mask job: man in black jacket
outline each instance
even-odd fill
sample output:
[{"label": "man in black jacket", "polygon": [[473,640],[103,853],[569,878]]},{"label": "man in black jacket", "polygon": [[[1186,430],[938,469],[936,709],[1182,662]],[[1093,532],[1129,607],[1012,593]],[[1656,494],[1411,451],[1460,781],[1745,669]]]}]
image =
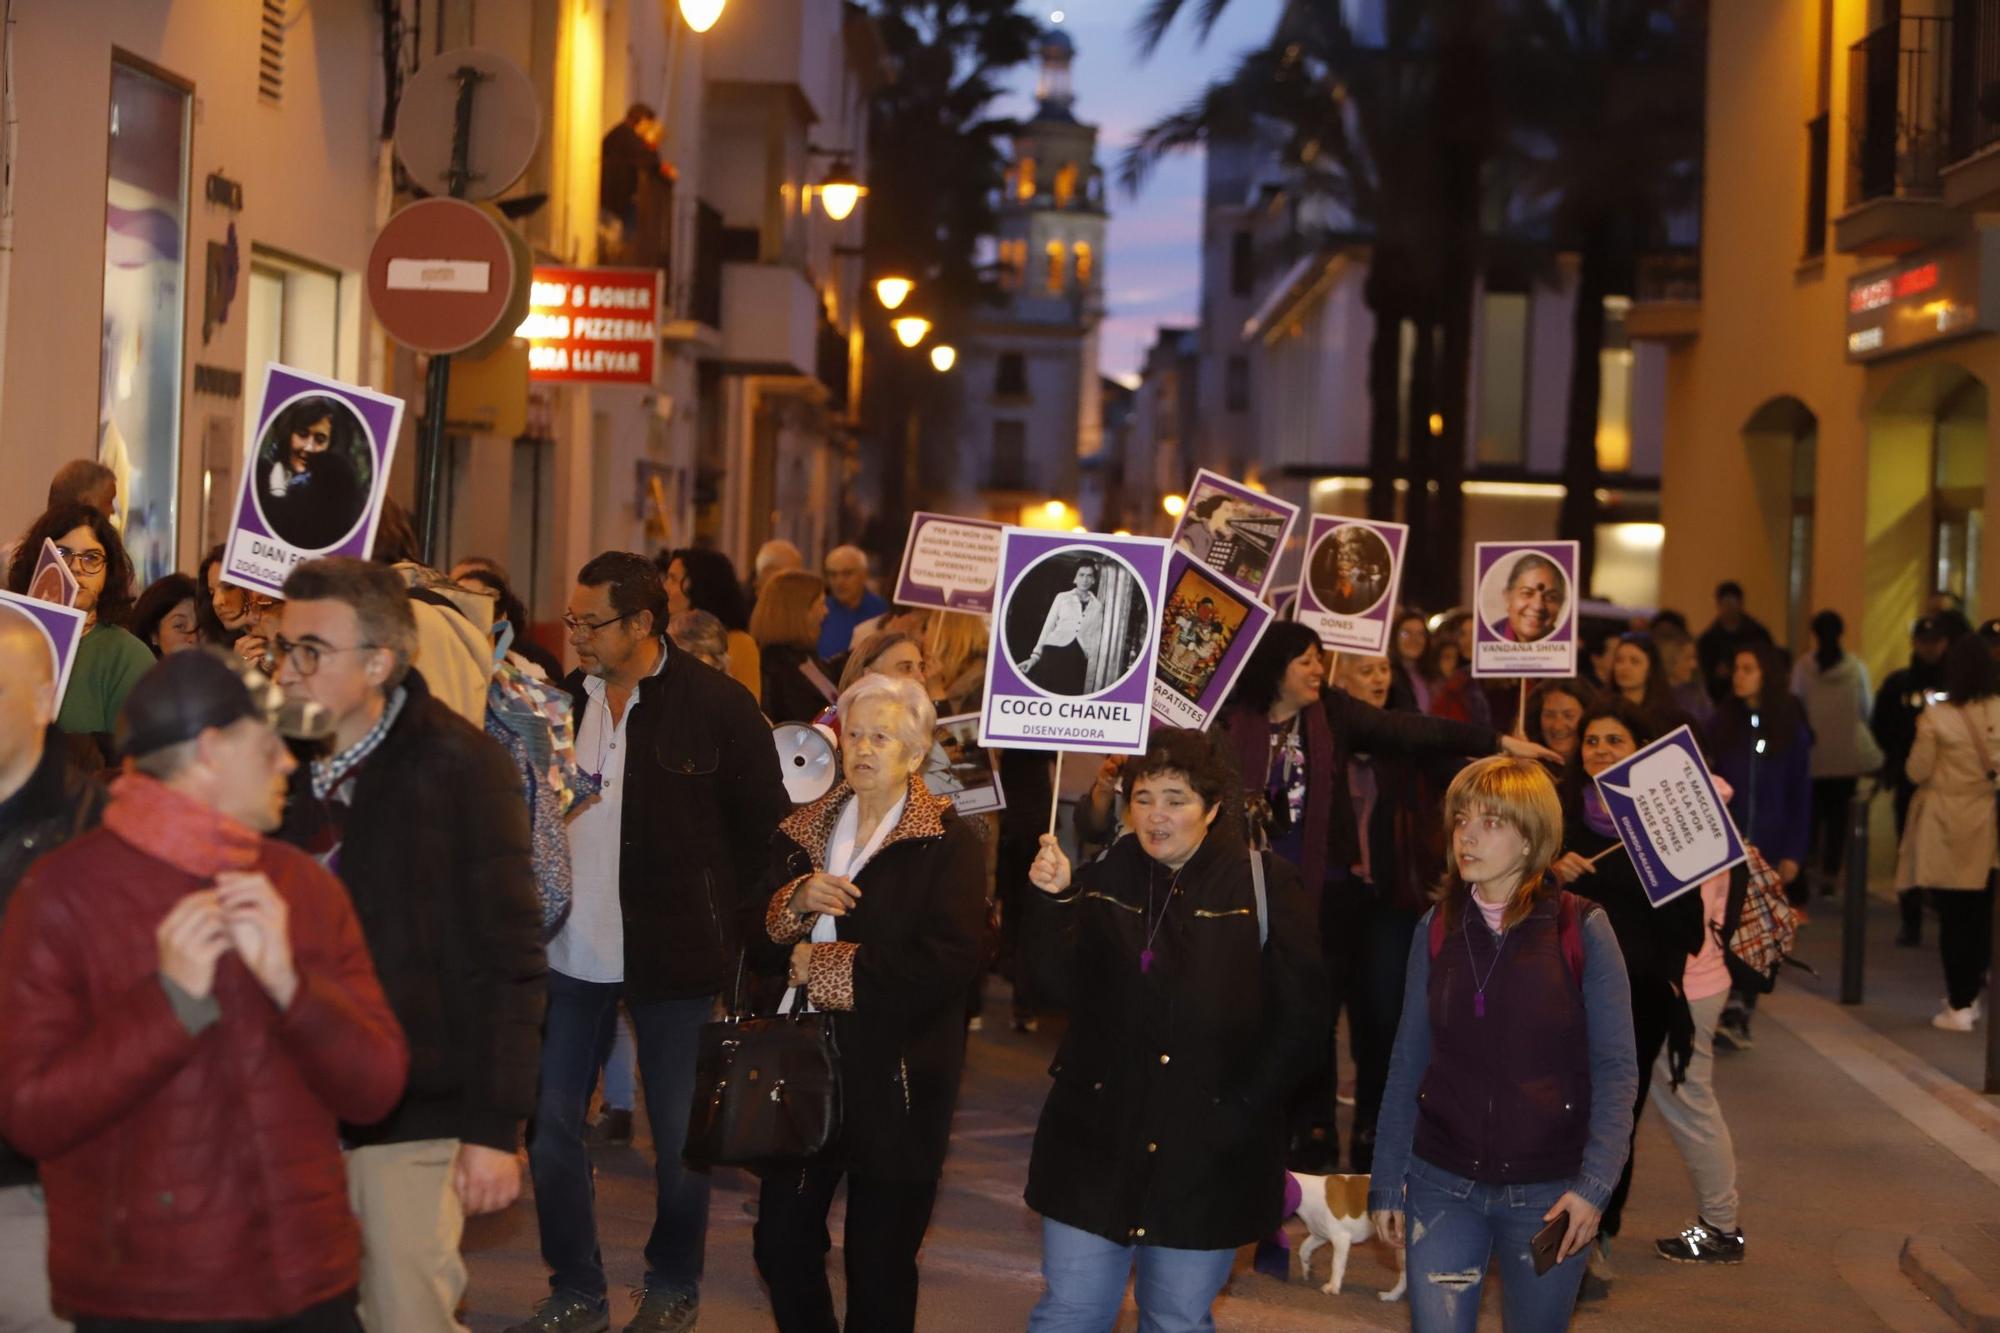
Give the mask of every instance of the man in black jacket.
[{"label": "man in black jacket", "polygon": [[467,1275],[458,1248],[465,1216],[505,1208],[519,1195],[518,1148],[523,1120],[533,1107],[545,986],[540,909],[531,867],[528,813],[517,772],[503,749],[433,697],[411,662],[417,631],[404,584],[393,570],[352,559],[326,559],[299,565],[287,579],[281,625],[273,645],[284,690],[326,708],[334,729],[330,752],[294,772],[282,836],[313,853],[338,874],[351,896],[382,985],[411,1047],[408,1092],[379,1124],[346,1127],[350,1195],[363,1228],[361,1314],[369,1328],[400,1333],[454,1333]]},{"label": "man in black jacket", "polygon": [[[42,634],[24,614],[0,604],[0,912],[4,910],[24,872],[34,860],[96,825],[105,800],[101,786],[75,766],[53,723],[57,710],[53,660]],[[45,1333],[66,1328],[51,1312],[47,1260],[47,1220],[34,1163],[0,1141],[0,1328]]]},{"label": "man in black jacket", "polygon": [[699,1034],[718,993],[734,986],[741,943],[763,918],[760,889],[773,831],[789,809],[771,733],[744,687],[670,645],[664,636],[665,598],[654,564],[641,554],[608,551],[582,567],[563,619],[581,667],[565,681],[574,699],[577,759],[591,796],[574,811],[568,828],[573,872],[571,914],[550,946],[549,1011],[530,1154],[543,1256],[551,1269],[551,1296],[511,1333],[600,1333],[608,1328],[607,1281],[597,1239],[590,1163],[580,1136],[587,1105],[609,1048],[618,1005],[630,1012],[657,1160],[656,1219],[645,1252],[644,1290],[628,1333],[675,1333],[695,1326],[708,1212],[708,1177],[682,1164]]}]

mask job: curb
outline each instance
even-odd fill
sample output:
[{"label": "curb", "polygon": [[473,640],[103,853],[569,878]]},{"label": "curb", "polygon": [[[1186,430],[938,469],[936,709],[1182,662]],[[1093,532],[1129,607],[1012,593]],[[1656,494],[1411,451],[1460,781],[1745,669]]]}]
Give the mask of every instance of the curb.
[{"label": "curb", "polygon": [[1975,1333],[2000,1333],[2000,1297],[1934,1238],[1920,1235],[1907,1237],[1900,1252],[1899,1265],[1904,1274],[1960,1326]]}]

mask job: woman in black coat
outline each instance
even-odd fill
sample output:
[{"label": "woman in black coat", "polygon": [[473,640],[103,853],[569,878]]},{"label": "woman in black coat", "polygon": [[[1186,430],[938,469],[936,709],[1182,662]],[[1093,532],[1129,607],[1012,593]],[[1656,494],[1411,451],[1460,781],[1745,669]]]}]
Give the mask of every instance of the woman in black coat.
[{"label": "woman in black coat", "polygon": [[917,1255],[932,1212],[964,1060],[966,993],[977,974],[986,909],[984,850],[975,827],[957,818],[948,799],[930,796],[918,775],[936,727],[933,708],[919,683],[871,674],[852,685],[839,699],[845,781],[826,797],[801,807],[780,824],[765,930],[772,942],[789,949],[787,1007],[804,1002],[835,1014],[842,1102],[840,1135],[821,1158],[765,1173],[753,1243],[755,1256],[782,1333],[835,1333],[839,1328],[826,1271],[828,1209],[843,1174],[848,1181],[844,1253],[848,1295],[846,1328],[881,1333],[914,1329],[918,1286]]},{"label": "woman in black coat", "polygon": [[1260,852],[1264,903],[1240,826],[1241,801],[1228,739],[1156,726],[1146,753],[1126,761],[1123,778],[1131,834],[1075,874],[1053,838],[1045,837],[1029,879],[1053,900],[1048,913],[1061,919],[1042,953],[1050,989],[1065,1001],[1071,1023],[1050,1072],[1055,1080],[1037,1129],[1025,1198],[1043,1217],[1043,1271],[1048,1288],[1030,1319],[1030,1330],[1108,1330],[1114,1321],[1135,1259],[1141,1327],[1203,1327],[1237,1248],[1273,1231],[1284,1213],[1285,1098],[1324,1046],[1324,999],[1315,929],[1295,872],[1280,858]]},{"label": "woman in black coat", "polygon": [[[1692,1050],[1693,1021],[1680,986],[1689,958],[1703,948],[1704,926],[1700,892],[1687,892],[1656,908],[1649,898],[1591,779],[1658,738],[1659,716],[1616,693],[1606,693],[1586,708],[1581,724],[1579,761],[1567,767],[1564,779],[1564,846],[1550,870],[1572,891],[1605,907],[1628,973],[1638,1072],[1633,1135],[1646,1102],[1655,1063],[1663,1046],[1669,1047],[1671,1068],[1684,1071]],[[1628,1152],[1621,1177],[1604,1213],[1584,1284],[1587,1294],[1601,1294],[1598,1284],[1607,1284],[1609,1240],[1618,1234],[1632,1179],[1632,1152]]]}]

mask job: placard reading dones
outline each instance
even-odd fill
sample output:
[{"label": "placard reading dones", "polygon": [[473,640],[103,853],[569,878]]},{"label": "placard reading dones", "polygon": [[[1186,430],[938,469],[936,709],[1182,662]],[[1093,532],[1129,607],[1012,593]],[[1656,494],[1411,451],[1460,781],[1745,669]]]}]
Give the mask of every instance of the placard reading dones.
[{"label": "placard reading dones", "polygon": [[1380,654],[1386,653],[1401,575],[1408,528],[1403,524],[1337,515],[1315,514],[1311,518],[1295,619],[1318,632],[1323,646],[1330,650]]},{"label": "placard reading dones", "polygon": [[240,586],[277,595],[293,566],[310,559],[338,555],[367,558],[380,516],[404,402],[360,387],[274,364],[270,365],[241,483],[235,521],[227,540],[221,577]]},{"label": "placard reading dones", "polygon": [[1473,676],[1478,677],[1568,677],[1577,674],[1577,591],[1578,543],[1554,540],[1537,542],[1480,542],[1475,547]]},{"label": "placard reading dones", "polygon": [[1141,753],[1146,747],[1169,543],[1159,539],[1088,534],[1056,534],[1009,527],[1002,532],[998,602],[990,641],[979,743],[1112,753]]}]

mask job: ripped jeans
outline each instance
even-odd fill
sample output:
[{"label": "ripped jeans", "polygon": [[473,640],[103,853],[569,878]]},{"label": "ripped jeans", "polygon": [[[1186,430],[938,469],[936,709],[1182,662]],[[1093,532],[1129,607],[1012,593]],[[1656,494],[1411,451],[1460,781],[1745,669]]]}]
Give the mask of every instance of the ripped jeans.
[{"label": "ripped jeans", "polygon": [[1463,1178],[1411,1156],[1407,1170],[1405,1216],[1409,1297],[1414,1333],[1474,1333],[1489,1261],[1495,1261],[1502,1285],[1503,1327],[1511,1333],[1550,1333],[1568,1326],[1585,1266],[1586,1251],[1574,1255],[1543,1276],[1536,1276],[1528,1242],[1545,1224],[1543,1216],[1569,1187],[1565,1180],[1509,1185],[1486,1184]]}]

